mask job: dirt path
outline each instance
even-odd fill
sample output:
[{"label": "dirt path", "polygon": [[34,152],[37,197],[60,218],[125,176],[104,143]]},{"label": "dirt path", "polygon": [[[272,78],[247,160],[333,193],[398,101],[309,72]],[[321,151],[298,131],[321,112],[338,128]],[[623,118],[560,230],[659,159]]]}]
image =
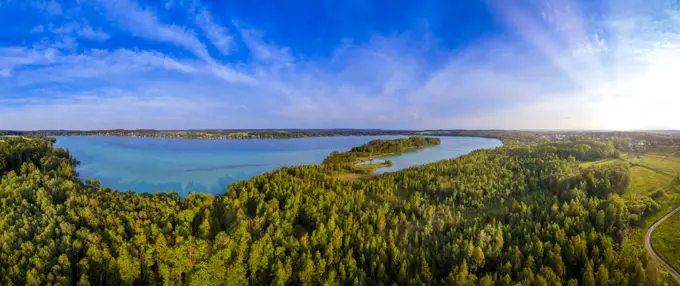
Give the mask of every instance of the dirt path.
[{"label": "dirt path", "polygon": [[652,247],[651,242],[651,235],[657,226],[664,222],[667,218],[671,216],[680,210],[680,206],[679,206],[667,214],[652,225],[647,232],[645,236],[645,245],[650,254],[675,278],[678,283],[680,283],[680,275],[674,268],[669,265],[660,257],[656,254]]}]

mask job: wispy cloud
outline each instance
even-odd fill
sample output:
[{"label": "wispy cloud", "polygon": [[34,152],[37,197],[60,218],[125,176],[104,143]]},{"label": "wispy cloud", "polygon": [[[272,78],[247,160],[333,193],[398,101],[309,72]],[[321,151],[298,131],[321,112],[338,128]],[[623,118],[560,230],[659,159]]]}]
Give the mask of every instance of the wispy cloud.
[{"label": "wispy cloud", "polygon": [[53,0],[47,0],[49,1],[41,0],[33,0],[32,5],[36,8],[45,12],[52,16],[57,16],[62,15],[63,11],[60,4],[57,2]]},{"label": "wispy cloud", "polygon": [[136,36],[173,44],[184,48],[193,53],[198,57],[210,63],[214,63],[205,46],[196,36],[193,31],[185,27],[174,25],[170,25],[161,23],[156,15],[149,10],[142,7],[137,3],[127,0],[99,0],[99,2],[104,8],[109,19]]},{"label": "wispy cloud", "polygon": [[75,80],[90,79],[97,79],[101,81],[110,82],[116,81],[122,84],[126,82],[135,82],[132,76],[137,75],[138,79],[148,73],[160,70],[164,70],[167,77],[167,71],[186,73],[194,73],[197,69],[189,62],[182,63],[157,52],[137,52],[123,49],[114,51],[98,50],[92,50],[79,55],[66,54],[52,49],[40,50],[15,49],[13,50],[0,50],[0,59],[6,60],[7,68],[19,67],[30,64],[32,68],[19,71],[16,75],[16,83],[22,86],[27,86],[42,83],[63,83],[67,82],[75,84]]},{"label": "wispy cloud", "polygon": [[20,47],[5,47],[0,49],[0,68],[9,69],[36,64],[36,63],[49,64],[55,61],[55,56],[58,52],[53,49],[36,50]]},{"label": "wispy cloud", "polygon": [[[77,22],[71,22],[60,26],[50,25],[50,31],[54,33],[63,38],[64,37],[72,35],[76,35],[88,39],[98,41],[106,41],[111,36],[100,29],[94,30],[90,25],[86,24],[81,24]],[[37,27],[32,30],[32,32],[39,27],[39,30],[42,31],[42,26],[37,26]]]},{"label": "wispy cloud", "polygon": [[607,51],[607,45],[605,40],[601,38],[598,34],[594,34],[591,41],[581,44],[571,51],[574,56],[578,56],[590,54],[595,54]]},{"label": "wispy cloud", "polygon": [[197,25],[203,30],[206,36],[217,49],[223,54],[230,54],[233,50],[235,48],[235,44],[232,36],[228,33],[227,29],[220,25],[216,23],[210,13],[206,9],[201,9],[195,17]]},{"label": "wispy cloud", "polygon": [[81,27],[80,28],[77,32],[80,36],[93,40],[99,41],[103,41],[109,39],[110,35],[100,30],[94,30],[91,26],[87,25]]},{"label": "wispy cloud", "polygon": [[30,33],[42,33],[44,30],[44,26],[42,25],[38,25],[34,27],[30,30]]},{"label": "wispy cloud", "polygon": [[[87,7],[105,17],[103,22],[88,14],[58,9],[69,17],[56,19],[56,9],[48,9],[50,2],[39,2],[54,24],[44,28],[53,35],[29,45],[0,47],[0,113],[14,121],[0,121],[0,129],[93,128],[273,128],[298,127],[469,128],[625,128],[679,128],[680,114],[672,110],[680,101],[674,93],[680,86],[674,76],[680,73],[680,9],[660,0],[649,7],[642,1],[611,2],[602,10],[567,0],[515,2],[487,1],[489,7],[503,27],[503,33],[478,38],[452,48],[443,46],[435,34],[429,32],[376,34],[363,41],[337,40],[327,54],[306,55],[298,47],[281,44],[288,40],[235,17],[220,15],[199,1],[166,1],[157,7],[128,0],[98,0]],[[27,33],[48,34],[37,30],[38,23],[26,27]],[[183,18],[169,18],[168,13],[183,14]]]},{"label": "wispy cloud", "polygon": [[[223,101],[207,100],[203,98],[190,98],[179,92],[188,92],[183,89],[175,91],[160,87],[156,89],[150,88],[135,91],[105,90],[96,90],[92,92],[80,93],[69,93],[61,98],[44,100],[33,104],[26,104],[20,99],[21,108],[12,108],[12,104],[0,104],[0,110],[5,118],[4,123],[10,126],[19,126],[23,129],[54,129],[65,128],[90,129],[96,126],[103,128],[126,128],[155,127],[170,122],[180,128],[191,128],[198,122],[215,126],[214,120],[228,120],[236,116],[225,115],[228,111],[238,107],[229,105]],[[191,117],[191,121],[186,120]]]}]

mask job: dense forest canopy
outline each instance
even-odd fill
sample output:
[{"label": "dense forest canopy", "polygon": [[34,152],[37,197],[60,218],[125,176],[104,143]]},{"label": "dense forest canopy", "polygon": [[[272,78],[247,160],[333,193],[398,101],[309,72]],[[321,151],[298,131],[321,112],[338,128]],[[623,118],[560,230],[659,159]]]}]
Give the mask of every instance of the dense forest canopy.
[{"label": "dense forest canopy", "polygon": [[541,145],[541,148],[550,149],[545,152],[557,154],[560,158],[568,158],[568,156],[573,156],[576,160],[583,161],[591,161],[606,158],[617,158],[620,156],[620,152],[615,148],[613,142],[602,142],[591,140],[575,140],[577,141],[559,142],[550,142]]},{"label": "dense forest canopy", "polygon": [[441,139],[433,137],[413,136],[413,137],[389,140],[380,139],[371,141],[358,147],[351,148],[351,152],[360,152],[374,154],[376,155],[403,152],[413,148],[418,148],[432,146],[441,144]]},{"label": "dense forest canopy", "polygon": [[83,285],[151,284],[232,285],[258,284],[427,285],[495,285],[663,285],[668,277],[654,269],[644,250],[620,243],[637,218],[620,196],[629,182],[627,164],[619,163],[581,168],[577,159],[593,160],[618,155],[609,145],[598,142],[544,143],[505,146],[490,150],[479,150],[464,156],[359,180],[334,180],[325,174],[343,166],[333,164],[286,167],[231,185],[224,196],[192,194],[181,200],[176,193],[145,194],[123,193],[102,187],[96,179],[81,181],[73,167],[76,162],[65,149],[53,148],[51,140],[36,137],[31,139],[13,138],[0,141],[0,165],[12,171],[0,180],[0,285],[76,284]]}]

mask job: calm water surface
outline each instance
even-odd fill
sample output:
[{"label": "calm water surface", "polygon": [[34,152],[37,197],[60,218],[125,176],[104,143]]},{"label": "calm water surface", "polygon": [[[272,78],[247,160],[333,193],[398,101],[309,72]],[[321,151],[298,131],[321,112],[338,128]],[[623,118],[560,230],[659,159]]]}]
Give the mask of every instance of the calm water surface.
[{"label": "calm water surface", "polygon": [[[230,183],[241,180],[288,165],[318,164],[333,150],[345,151],[375,139],[391,139],[402,138],[408,136],[345,136],[341,137],[322,137],[290,139],[238,140],[207,140],[117,137],[57,137],[56,146],[67,148],[82,163],[77,169],[82,178],[96,178],[105,186],[122,191],[129,191],[153,193],[164,191],[174,191],[184,196],[190,192],[200,192],[218,194],[224,193]],[[500,141],[493,139],[466,137],[441,137],[441,145],[399,155],[384,157],[393,161],[393,167],[379,169],[378,173],[393,171],[412,166],[459,156],[480,148],[493,148],[501,145]]]}]

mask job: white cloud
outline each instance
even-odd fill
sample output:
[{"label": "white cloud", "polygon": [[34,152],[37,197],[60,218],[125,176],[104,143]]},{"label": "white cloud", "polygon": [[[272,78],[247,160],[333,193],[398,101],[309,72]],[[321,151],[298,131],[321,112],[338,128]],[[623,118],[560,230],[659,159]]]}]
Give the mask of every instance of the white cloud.
[{"label": "white cloud", "polygon": [[190,51],[203,60],[210,63],[216,63],[209,54],[205,46],[196,36],[193,31],[181,26],[162,24],[154,13],[140,6],[136,3],[128,0],[98,0],[106,10],[109,19],[113,21],[136,36],[173,44],[184,48]]},{"label": "white cloud", "polygon": [[172,9],[175,5],[175,1],[173,0],[167,0],[164,5],[165,9],[168,9],[166,10]]},{"label": "white cloud", "polygon": [[215,66],[210,70],[217,76],[229,82],[236,83],[241,83],[252,84],[256,82],[253,78],[242,73],[232,70],[234,69],[227,68],[223,66]]},{"label": "white cloud", "polygon": [[605,40],[596,33],[593,35],[592,40],[587,42],[588,43],[583,44],[572,50],[572,54],[575,56],[579,56],[589,54],[597,54],[606,51],[608,48]]},{"label": "white cloud", "polygon": [[47,12],[49,15],[54,16],[58,16],[62,14],[63,12],[60,4],[53,0],[46,1],[44,0],[34,0],[32,3],[33,6],[40,10]]},{"label": "white cloud", "polygon": [[233,23],[238,30],[243,41],[249,50],[253,58],[275,65],[280,68],[288,65],[292,63],[293,59],[292,55],[287,47],[280,47],[274,44],[266,42],[263,38],[263,32],[255,29],[251,29],[240,27],[243,26],[235,21]]},{"label": "white cloud", "polygon": [[51,23],[49,28],[51,32],[59,36],[62,40],[72,35],[77,35],[91,40],[98,41],[104,41],[111,37],[100,29],[96,30],[86,23],[85,24],[81,24],[77,22],[71,22],[60,26],[56,26]]},{"label": "white cloud", "polygon": [[[267,33],[223,17],[214,16],[198,3],[172,2],[167,8],[188,10],[189,26],[180,26],[159,17],[150,9],[130,0],[99,0],[112,23],[135,36],[158,43],[177,46],[193,54],[154,51],[136,47],[114,50],[98,50],[76,45],[75,36],[106,40],[108,35],[89,26],[87,19],[48,29],[63,36],[59,43],[50,45],[67,49],[31,48],[0,48],[0,76],[11,77],[0,86],[8,92],[0,105],[0,113],[29,119],[1,122],[0,128],[44,129],[49,128],[171,128],[378,127],[401,128],[578,128],[673,127],[680,119],[672,107],[680,104],[672,92],[680,89],[673,76],[680,73],[680,23],[647,16],[631,17],[612,12],[594,20],[566,0],[558,0],[535,11],[504,2],[493,7],[510,29],[506,36],[481,40],[453,51],[397,35],[390,37],[377,35],[366,44],[354,44],[349,40],[339,47],[326,59],[307,59],[278,44]],[[223,55],[229,55],[241,44],[246,47],[249,58],[235,62],[225,61],[231,57],[211,56],[212,46]],[[232,32],[219,24],[231,20]]]},{"label": "white cloud", "polygon": [[216,23],[213,18],[207,10],[201,9],[199,13],[195,16],[197,25],[203,30],[206,36],[212,43],[221,53],[226,55],[231,53],[235,47],[235,44],[233,38],[224,27],[221,26]]},{"label": "white cloud", "polygon": [[[169,25],[161,23],[157,16],[151,11],[140,6],[136,3],[128,0],[112,1],[114,0],[98,0],[105,8],[110,19],[116,21],[118,25],[127,30],[136,36],[162,42],[174,44],[192,52],[196,56],[207,64],[205,70],[210,71],[212,75],[223,79],[229,82],[244,83],[250,83],[254,82],[253,78],[246,72],[238,71],[226,65],[220,63],[211,57],[205,45],[199,39],[191,29],[176,25]],[[229,51],[230,39],[225,29],[217,25],[211,18],[206,18],[204,14],[201,23],[210,40],[223,52]]]},{"label": "white cloud", "polygon": [[39,63],[47,64],[55,62],[55,58],[59,53],[53,49],[34,50],[21,47],[0,47],[0,69],[12,69],[17,67]]},{"label": "white cloud", "polygon": [[51,43],[50,47],[51,47],[64,50],[75,51],[76,47],[78,46],[78,42],[77,41],[74,37],[70,36],[61,36],[59,39],[52,43]]},{"label": "white cloud", "polygon": [[86,38],[97,41],[104,41],[110,38],[110,35],[100,30],[94,30],[91,26],[87,25],[83,25],[85,26],[81,26],[77,33],[79,35]]},{"label": "white cloud", "polygon": [[[42,49],[6,48],[0,50],[0,69],[21,69],[14,72],[16,83],[21,86],[29,86],[40,83],[67,83],[78,84],[74,81],[86,79],[97,79],[101,81],[117,81],[121,83],[134,81],[128,77],[139,76],[161,70],[183,73],[195,73],[197,69],[192,62],[179,62],[158,52],[139,52],[122,49],[114,51],[98,50],[91,50],[79,55],[60,52],[50,49]],[[29,65],[31,68],[22,68]]]},{"label": "white cloud", "polygon": [[248,114],[241,104],[233,103],[226,99],[218,97],[219,90],[199,85],[188,85],[170,81],[163,81],[145,85],[121,88],[104,88],[78,92],[59,91],[41,95],[34,101],[26,96],[5,98],[0,99],[0,112],[6,120],[0,121],[0,129],[34,130],[39,129],[88,129],[111,128],[171,128],[175,129],[204,128],[221,128],[225,126],[242,127],[255,127],[249,123],[262,123],[256,118],[248,118]]},{"label": "white cloud", "polygon": [[[613,128],[618,129],[679,128],[676,122],[680,122],[680,115],[667,107],[677,105],[675,96],[666,91],[679,89],[678,83],[665,75],[679,73],[673,66],[678,65],[674,55],[680,51],[675,48],[680,44],[680,29],[677,21],[674,25],[671,14],[679,11],[671,5],[669,1],[633,1],[610,1],[603,13],[582,15],[577,4],[567,1],[553,1],[547,17],[552,20],[547,23],[533,20],[525,8],[502,2],[499,13],[508,24],[521,34],[529,45],[540,52],[562,72],[546,73],[551,79],[568,79],[576,84],[577,90],[570,91],[554,83],[545,85],[550,96],[537,103],[535,110],[518,114],[527,114],[517,118],[550,118],[549,114],[580,113],[591,121],[569,123],[565,121],[552,124],[574,125],[573,128]],[[568,99],[546,106],[540,104],[551,101],[555,97],[564,97]],[[550,121],[542,120],[533,125],[539,125]],[[546,114],[540,110],[551,110]],[[525,69],[517,69],[520,74]],[[531,125],[527,122],[518,125]]]},{"label": "white cloud", "polygon": [[42,33],[44,30],[44,26],[42,25],[38,25],[34,27],[30,30],[30,33],[35,34]]}]

